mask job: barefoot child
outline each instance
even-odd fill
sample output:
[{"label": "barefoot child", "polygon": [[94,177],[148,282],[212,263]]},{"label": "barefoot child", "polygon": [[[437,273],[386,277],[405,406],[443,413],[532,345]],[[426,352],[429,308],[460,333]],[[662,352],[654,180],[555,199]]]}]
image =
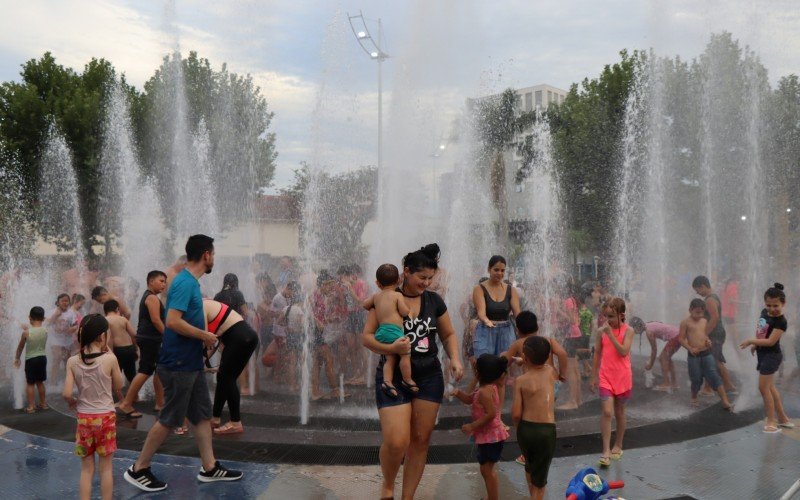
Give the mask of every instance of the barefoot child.
[{"label": "barefoot child", "polygon": [[786,301],[783,284],[775,283],[773,287],[767,290],[764,295],[765,307],[760,316],[755,338],[750,338],[741,343],[740,348],[751,347],[751,354],[755,353],[758,359],[757,368],[759,372],[759,389],[763,399],[766,416],[766,425],[762,430],[766,433],[775,433],[780,432],[780,427],[791,428],[795,426],[785,413],[780,394],[775,386],[774,377],[783,359],[782,351],[780,345],[780,339],[786,330],[788,325],[782,310]]},{"label": "barefoot child", "polygon": [[103,304],[106,319],[109,324],[109,330],[108,347],[112,349],[121,369],[129,383],[132,381],[136,374],[136,361],[138,357],[136,342],[136,332],[128,319],[120,314],[120,304],[114,299],[110,299]]},{"label": "barefoot child", "polygon": [[[603,305],[602,311],[606,319],[606,325],[599,330],[596,343],[591,384],[593,389],[599,387],[599,395],[602,407],[601,430],[603,449],[599,464],[604,467],[610,465],[610,459],[620,460],[623,454],[622,444],[626,425],[625,404],[630,399],[633,387],[630,351],[635,331],[625,323],[626,304],[622,298],[613,297]],[[610,447],[611,435],[611,421],[613,415],[616,419],[616,437],[614,447]]]},{"label": "barefoot child", "polygon": [[508,362],[505,357],[488,354],[482,354],[476,361],[476,371],[480,386],[478,390],[468,394],[457,389],[451,394],[466,404],[471,404],[472,422],[461,427],[463,433],[473,436],[477,447],[477,459],[480,465],[480,471],[485,483],[488,500],[495,500],[499,498],[498,481],[495,465],[500,459],[505,441],[510,435],[501,420],[501,412],[499,388],[504,386],[507,372]]},{"label": "barefoot child", "polygon": [[[35,306],[29,312],[30,327],[24,329],[15,355],[14,368],[20,368],[20,358],[23,348],[26,348],[25,357],[26,395],[29,404],[25,409],[25,413],[34,413],[38,409],[45,410],[49,408],[45,399],[45,390],[44,383],[47,378],[46,374],[47,364],[46,351],[47,331],[42,325],[45,319],[45,313],[43,307]],[[34,385],[38,391],[39,399],[39,405],[35,407],[34,392]]]},{"label": "barefoot child", "polygon": [[716,370],[716,364],[711,351],[712,342],[707,333],[706,304],[702,299],[693,299],[690,304],[689,315],[680,323],[679,342],[688,350],[687,362],[691,386],[691,405],[697,405],[697,395],[705,379],[712,389],[717,392],[723,404],[724,409],[731,411],[732,407],[723,386],[722,380]]},{"label": "barefoot child", "polygon": [[[374,337],[380,342],[386,344],[391,344],[404,335],[403,326],[403,318],[410,314],[410,310],[404,301],[402,294],[395,290],[399,281],[399,272],[396,266],[389,264],[382,264],[376,271],[376,282],[381,290],[364,302],[364,307],[369,310],[374,307],[379,325]],[[401,384],[407,389],[415,393],[419,390],[411,376],[411,365],[410,354],[400,356],[396,355],[387,355],[383,370],[383,382],[381,388],[385,394],[393,398],[398,398],[398,393],[392,382],[394,375],[395,368],[399,362],[402,379]]]},{"label": "barefoot child", "polygon": [[[514,362],[523,366],[523,370],[527,371],[528,366],[525,362],[524,357],[524,344],[527,339],[534,336],[538,336],[538,321],[536,315],[530,311],[523,311],[516,317],[516,325],[520,338],[514,341],[508,351],[502,354],[509,360],[509,363]],[[566,369],[568,360],[566,351],[556,339],[550,338],[545,338],[551,346],[550,355],[546,361],[547,364],[555,369],[554,360],[558,359],[557,379],[554,390],[554,398],[558,393],[559,387],[566,380],[562,374]],[[521,454],[515,461],[521,465],[525,465],[525,455]]]},{"label": "barefoot child", "polygon": [[633,317],[630,322],[630,325],[634,330],[637,335],[645,334],[650,345],[651,349],[649,361],[645,364],[645,370],[648,371],[652,370],[656,359],[657,349],[657,339],[667,342],[658,357],[662,372],[662,381],[660,385],[653,387],[653,390],[670,392],[678,388],[677,380],[674,365],[672,361],[672,357],[681,347],[679,339],[679,327],[658,322],[645,322],[637,317]]},{"label": "barefoot child", "polygon": [[530,335],[524,342],[525,373],[516,379],[514,387],[514,399],[512,407],[512,419],[517,429],[517,440],[525,458],[526,477],[531,499],[543,500],[550,466],[556,448],[556,431],[554,413],[554,384],[557,379],[556,372],[549,363],[551,356],[551,343],[544,338]]},{"label": "barefoot child", "polygon": [[[75,454],[81,458],[80,499],[90,499],[95,466],[94,454],[99,455],[101,494],[103,500],[111,500],[113,491],[112,458],[117,448],[116,441],[116,419],[112,391],[119,391],[122,384],[122,377],[116,357],[107,351],[106,341],[108,326],[107,320],[100,315],[88,315],[81,322],[78,332],[80,353],[68,359],[65,384],[62,395],[71,408],[77,408],[77,425]],[[73,386],[77,386],[78,392],[77,399],[73,395]]]}]

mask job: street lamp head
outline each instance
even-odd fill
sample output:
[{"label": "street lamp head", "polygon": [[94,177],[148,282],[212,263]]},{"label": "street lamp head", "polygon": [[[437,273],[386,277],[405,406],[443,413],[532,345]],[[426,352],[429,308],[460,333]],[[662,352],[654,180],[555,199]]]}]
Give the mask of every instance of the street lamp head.
[{"label": "street lamp head", "polygon": [[373,59],[378,59],[380,55],[379,52],[375,51],[371,51],[373,52],[370,52],[370,57]]},{"label": "street lamp head", "polygon": [[440,144],[439,147],[439,149],[443,151],[444,150],[446,149],[446,145],[444,144]]},{"label": "street lamp head", "polygon": [[369,37],[365,31],[359,31],[356,35],[359,40],[365,39]]},{"label": "street lamp head", "polygon": [[787,213],[791,213],[792,211],[792,209],[791,208],[787,208],[786,211]]},{"label": "street lamp head", "polygon": [[747,216],[746,215],[742,215],[741,218],[742,221],[746,221],[747,220]]}]

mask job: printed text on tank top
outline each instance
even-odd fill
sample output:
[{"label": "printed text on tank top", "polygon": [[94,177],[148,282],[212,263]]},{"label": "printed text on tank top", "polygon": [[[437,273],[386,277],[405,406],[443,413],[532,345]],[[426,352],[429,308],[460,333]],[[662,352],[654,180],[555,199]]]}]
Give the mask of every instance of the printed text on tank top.
[{"label": "printed text on tank top", "polygon": [[482,284],[478,285],[482,288],[485,302],[485,309],[487,318],[492,321],[507,321],[511,312],[511,285],[505,285],[505,293],[503,299],[499,301],[495,301],[486,287]]},{"label": "printed text on tank top", "polygon": [[233,309],[225,304],[220,303],[220,309],[214,319],[209,322],[207,327],[209,332],[215,334],[228,317]]}]

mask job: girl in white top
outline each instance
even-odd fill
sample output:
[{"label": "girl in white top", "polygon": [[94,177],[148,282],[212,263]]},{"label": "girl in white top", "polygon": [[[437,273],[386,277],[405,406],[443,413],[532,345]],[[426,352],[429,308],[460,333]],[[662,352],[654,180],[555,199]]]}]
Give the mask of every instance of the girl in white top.
[{"label": "girl in white top", "polygon": [[[83,318],[78,329],[79,353],[69,358],[66,371],[66,378],[62,395],[70,407],[77,410],[76,455],[82,458],[80,485],[80,499],[90,499],[95,466],[94,452],[100,456],[100,475],[102,500],[111,499],[113,492],[112,460],[116,447],[116,418],[112,391],[119,391],[123,382],[117,359],[107,348],[108,321],[100,314],[92,314]],[[78,390],[77,399],[73,394],[74,384]]]}]

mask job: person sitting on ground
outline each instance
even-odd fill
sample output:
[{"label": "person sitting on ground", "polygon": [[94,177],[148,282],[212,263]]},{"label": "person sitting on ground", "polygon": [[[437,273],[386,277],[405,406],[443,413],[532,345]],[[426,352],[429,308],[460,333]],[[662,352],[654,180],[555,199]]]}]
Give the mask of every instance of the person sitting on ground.
[{"label": "person sitting on ground", "polygon": [[511,413],[512,420],[517,428],[517,441],[525,458],[526,478],[531,499],[543,500],[549,472],[556,445],[556,432],[554,408],[554,383],[557,379],[557,373],[548,362],[551,358],[551,342],[544,338],[533,335],[526,339],[523,346],[523,352],[526,370],[514,383],[514,398]]},{"label": "person sitting on ground", "polygon": [[[365,301],[363,306],[368,310],[374,307],[379,326],[374,337],[383,344],[392,344],[398,339],[404,337],[403,324],[403,318],[408,317],[411,309],[405,304],[402,294],[396,290],[399,280],[399,270],[392,264],[383,264],[376,270],[376,284],[380,287],[380,291]],[[415,393],[419,390],[411,375],[411,367],[410,354],[399,355],[391,354],[386,356],[386,360],[383,367],[383,382],[381,386],[382,391],[392,398],[398,398],[398,393],[392,382],[395,367],[399,364],[402,377],[401,386]]]},{"label": "person sitting on ground", "polygon": [[[25,413],[34,413],[36,409],[45,410],[50,407],[46,404],[44,383],[47,379],[47,363],[46,352],[47,332],[46,328],[42,326],[45,319],[44,309],[38,305],[30,309],[29,316],[30,326],[24,329],[17,349],[13,368],[19,368],[22,351],[25,348],[25,364],[26,390],[28,405],[25,409]],[[39,405],[35,407],[34,390],[34,385],[38,391],[39,399]]]},{"label": "person sitting on ground", "polygon": [[[136,361],[138,358],[138,354],[135,335],[137,334],[128,319],[120,315],[120,308],[119,304],[116,300],[112,299],[105,302],[103,306],[106,318],[109,324],[108,346],[113,352],[117,359],[121,370],[130,384],[136,373]],[[120,401],[123,399],[121,393],[117,394]]]},{"label": "person sitting on ground", "polygon": [[681,347],[679,339],[679,327],[659,322],[644,322],[640,317],[633,317],[630,322],[630,325],[634,330],[637,335],[644,333],[649,341],[651,349],[649,361],[645,364],[645,370],[649,371],[653,368],[656,357],[657,349],[657,339],[667,342],[665,346],[658,357],[662,371],[662,383],[652,388],[657,391],[665,391],[670,392],[678,388],[677,378],[672,357]]},{"label": "person sitting on ground", "polygon": [[698,404],[697,396],[704,379],[708,382],[712,389],[717,392],[723,404],[724,409],[732,411],[733,407],[729,401],[720,376],[716,370],[716,363],[711,352],[712,342],[707,332],[706,307],[706,303],[701,299],[692,299],[689,308],[689,314],[680,324],[679,343],[686,348],[688,352],[687,362],[689,375],[691,382],[691,402],[694,406]]}]

